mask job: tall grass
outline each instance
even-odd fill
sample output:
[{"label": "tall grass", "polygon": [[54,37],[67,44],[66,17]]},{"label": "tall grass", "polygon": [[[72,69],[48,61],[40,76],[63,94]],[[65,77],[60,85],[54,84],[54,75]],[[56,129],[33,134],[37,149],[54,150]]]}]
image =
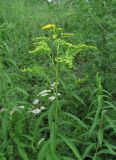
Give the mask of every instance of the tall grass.
[{"label": "tall grass", "polygon": [[[114,160],[116,151],[115,141],[116,127],[115,88],[115,52],[114,37],[115,33],[114,12],[114,1],[110,2],[92,1],[63,1],[57,5],[52,3],[48,4],[47,1],[11,0],[0,1],[0,160],[7,160],[5,159],[14,160],[18,159],[29,160],[84,160],[88,159],[95,160]],[[56,32],[49,32],[40,28],[47,24],[55,24],[60,29]],[[67,35],[67,32],[72,33]]]}]

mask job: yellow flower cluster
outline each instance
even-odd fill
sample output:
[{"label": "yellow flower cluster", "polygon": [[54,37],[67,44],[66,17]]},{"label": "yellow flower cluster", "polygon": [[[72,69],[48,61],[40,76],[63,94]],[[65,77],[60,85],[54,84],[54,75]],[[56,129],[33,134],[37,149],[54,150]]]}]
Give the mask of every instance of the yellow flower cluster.
[{"label": "yellow flower cluster", "polygon": [[51,29],[55,29],[56,27],[56,25],[54,24],[49,24],[42,27],[43,30]]}]

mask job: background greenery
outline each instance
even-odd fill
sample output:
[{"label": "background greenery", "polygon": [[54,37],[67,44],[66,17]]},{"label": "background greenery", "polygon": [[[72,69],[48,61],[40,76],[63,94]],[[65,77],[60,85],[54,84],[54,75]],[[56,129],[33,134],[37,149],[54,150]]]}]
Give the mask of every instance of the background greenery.
[{"label": "background greenery", "polygon": [[[27,160],[77,160],[84,160],[88,159],[97,160],[116,160],[116,108],[115,109],[116,102],[115,98],[116,92],[116,55],[115,53],[116,49],[115,45],[116,39],[116,13],[115,0],[110,1],[104,0],[103,1],[99,0],[63,0],[60,4],[48,3],[47,1],[35,0],[4,0],[0,2],[0,160],[14,160],[18,159]],[[47,70],[46,76],[50,77],[50,83],[43,77],[42,70],[37,70],[36,72],[26,73],[21,70],[28,67],[32,68],[34,64],[39,65],[41,64],[48,65],[49,61],[44,57],[40,58],[34,57],[28,52],[33,49],[33,38],[44,36],[49,37],[48,33],[41,30],[41,26],[53,23],[64,29],[65,32],[74,33],[76,36],[65,40],[74,44],[84,44],[98,47],[96,51],[91,51],[85,50],[75,56],[74,63],[75,67],[72,69],[65,67],[59,82],[59,91],[62,95],[59,101],[61,108],[58,114],[58,122],[55,124],[57,129],[54,129],[54,122],[53,118],[54,114],[53,106],[56,106],[55,102],[51,103],[46,99],[42,101],[47,109],[39,115],[34,115],[27,112],[34,107],[33,102],[41,91],[49,87],[54,80],[54,72]],[[26,106],[24,110],[19,110],[12,112],[14,107],[22,106]],[[45,139],[39,146],[38,143],[44,136]]]}]

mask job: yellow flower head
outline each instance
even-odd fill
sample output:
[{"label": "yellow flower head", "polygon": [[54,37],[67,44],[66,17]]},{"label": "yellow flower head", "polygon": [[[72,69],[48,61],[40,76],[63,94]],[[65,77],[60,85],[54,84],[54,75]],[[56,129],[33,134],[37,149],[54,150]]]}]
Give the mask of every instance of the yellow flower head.
[{"label": "yellow flower head", "polygon": [[58,31],[63,31],[63,29],[62,28],[58,28]]},{"label": "yellow flower head", "polygon": [[56,25],[54,24],[49,24],[42,27],[43,30],[49,29],[53,29],[56,28]]},{"label": "yellow flower head", "polygon": [[54,39],[58,38],[57,37],[57,35],[55,34],[51,37]]}]

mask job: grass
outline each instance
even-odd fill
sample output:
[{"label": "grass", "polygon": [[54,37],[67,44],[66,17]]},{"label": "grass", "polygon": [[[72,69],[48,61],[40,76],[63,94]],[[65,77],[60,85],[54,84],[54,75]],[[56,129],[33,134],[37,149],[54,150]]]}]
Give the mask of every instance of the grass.
[{"label": "grass", "polygon": [[[17,160],[15,159],[29,160],[84,160],[88,159],[93,160],[115,160],[116,145],[115,136],[116,131],[115,84],[115,46],[114,42],[115,38],[115,20],[113,15],[115,11],[114,2],[94,2],[92,1],[88,2],[84,0],[80,1],[64,1],[57,5],[53,3],[49,4],[45,1],[9,0],[0,1],[0,160]],[[55,24],[58,28],[51,30],[42,30],[41,27],[48,24]],[[63,32],[58,30],[59,27],[63,28]]]}]

